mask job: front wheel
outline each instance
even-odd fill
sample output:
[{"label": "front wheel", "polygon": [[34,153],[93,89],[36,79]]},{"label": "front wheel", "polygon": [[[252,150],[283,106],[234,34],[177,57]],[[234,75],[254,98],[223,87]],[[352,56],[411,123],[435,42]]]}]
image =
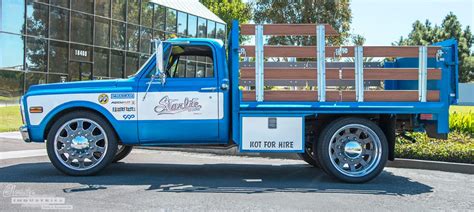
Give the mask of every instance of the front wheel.
[{"label": "front wheel", "polygon": [[112,162],[117,150],[117,137],[113,129],[108,122],[101,117],[93,113],[85,111],[77,111],[65,115],[59,118],[52,126],[47,138],[47,153],[52,163],[57,169],[66,174],[77,176],[94,175],[103,169]]},{"label": "front wheel", "polygon": [[115,163],[123,159],[128,156],[131,152],[133,148],[133,146],[119,145],[118,146],[117,152],[113,160],[113,163]]},{"label": "front wheel", "polygon": [[317,150],[317,155],[320,160],[322,168],[330,175],[340,180],[351,183],[361,183],[371,180],[380,174],[385,166],[388,156],[388,147],[387,140],[382,130],[374,123],[367,119],[352,117],[338,119],[329,124],[323,131],[319,140]]}]

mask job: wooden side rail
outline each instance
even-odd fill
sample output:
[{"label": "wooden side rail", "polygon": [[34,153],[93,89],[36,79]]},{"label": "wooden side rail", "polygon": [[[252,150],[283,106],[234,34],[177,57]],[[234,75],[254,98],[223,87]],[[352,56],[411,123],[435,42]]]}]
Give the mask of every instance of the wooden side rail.
[{"label": "wooden side rail", "polygon": [[[316,30],[317,24],[263,24],[263,35],[286,36],[312,36],[316,35]],[[255,24],[241,24],[241,35],[255,35]],[[339,34],[332,26],[328,24],[324,24],[325,26],[325,32],[326,36],[338,36]]]},{"label": "wooden side rail", "polygon": [[[364,46],[364,57],[406,57],[417,58],[419,55],[419,47],[417,46]],[[265,57],[285,57],[308,58],[316,58],[316,46],[270,46],[266,45],[268,46],[264,46],[264,53]],[[341,47],[333,47],[327,46],[325,56],[331,58],[338,57],[335,53]],[[255,46],[244,46],[246,45],[240,47],[244,49],[246,53],[245,57],[255,57]],[[347,49],[347,53],[340,56],[342,57],[354,57],[355,55],[353,46],[343,46],[342,48]],[[440,47],[433,46],[428,48],[428,57],[433,59],[436,55]]]},{"label": "wooden side rail", "polygon": [[[418,80],[418,68],[364,68],[364,80]],[[317,80],[317,72],[316,68],[265,68],[264,75],[265,80]],[[355,72],[354,68],[345,68],[341,69],[335,68],[326,68],[326,80],[355,80]],[[243,80],[255,80],[255,68],[251,67],[241,67],[240,78]],[[441,80],[441,70],[430,68],[428,71],[428,80]]]},{"label": "wooden side rail", "polygon": [[[370,102],[414,102],[418,101],[418,91],[413,91],[398,90],[394,91],[364,91],[365,101]],[[317,91],[265,91],[265,101],[271,102],[280,101],[290,101],[313,102],[317,101]],[[356,99],[355,91],[326,91],[326,100],[330,102],[354,102]],[[435,90],[429,90],[427,93],[427,101],[432,102],[439,101],[440,96],[439,91]],[[242,94],[243,101],[255,101],[255,91],[243,91]]]}]

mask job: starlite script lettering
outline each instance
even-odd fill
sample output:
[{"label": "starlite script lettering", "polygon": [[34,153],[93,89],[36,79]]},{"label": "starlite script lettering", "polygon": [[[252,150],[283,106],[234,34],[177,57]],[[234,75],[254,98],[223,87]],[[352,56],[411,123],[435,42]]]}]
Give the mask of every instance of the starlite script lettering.
[{"label": "starlite script lettering", "polygon": [[167,95],[160,100],[158,104],[155,108],[155,112],[159,115],[166,114],[174,114],[184,112],[190,112],[199,111],[202,107],[199,103],[197,98],[190,98],[186,97],[181,103],[178,99],[170,99]]}]

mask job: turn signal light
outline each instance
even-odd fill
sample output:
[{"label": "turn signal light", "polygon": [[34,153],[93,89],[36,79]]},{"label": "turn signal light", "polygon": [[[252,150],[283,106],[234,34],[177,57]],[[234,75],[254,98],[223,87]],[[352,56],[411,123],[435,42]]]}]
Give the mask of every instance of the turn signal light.
[{"label": "turn signal light", "polygon": [[29,109],[30,113],[42,113],[43,111],[43,107],[39,106],[35,106],[37,107],[30,107]]}]

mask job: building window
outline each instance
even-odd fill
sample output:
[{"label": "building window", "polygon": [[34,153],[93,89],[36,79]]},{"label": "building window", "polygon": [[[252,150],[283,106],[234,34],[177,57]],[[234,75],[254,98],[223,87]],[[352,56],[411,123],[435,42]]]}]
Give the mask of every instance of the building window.
[{"label": "building window", "polygon": [[59,83],[66,82],[68,77],[68,75],[66,74],[59,74],[49,73],[47,78],[47,83]]},{"label": "building window", "polygon": [[18,0],[16,1],[6,1],[0,2],[0,4],[2,4],[0,8],[0,31],[4,31],[14,33],[21,34],[23,33],[24,19],[24,7],[25,5],[23,0]]},{"label": "building window", "polygon": [[93,20],[92,16],[87,15],[75,12],[72,12],[71,31],[71,41],[81,43],[88,44],[92,44],[93,38],[92,40],[93,32]]},{"label": "building window", "polygon": [[207,36],[207,20],[203,18],[198,18],[198,33],[197,37],[204,38],[208,37]]},{"label": "building window", "polygon": [[151,43],[151,39],[153,39],[152,32],[153,32],[152,29],[142,27],[141,30],[141,35],[140,48],[140,52],[149,54],[150,52]]},{"label": "building window", "polygon": [[125,24],[121,22],[113,21],[112,24],[112,48],[121,49],[125,49]]},{"label": "building window", "polygon": [[126,0],[112,0],[112,18],[118,20],[125,21],[126,5]]},{"label": "building window", "polygon": [[142,0],[141,22],[141,26],[142,25],[150,28],[154,26],[152,26],[153,19],[154,5],[153,3],[149,2],[149,0]]},{"label": "building window", "polygon": [[50,17],[50,27],[49,31],[50,36],[49,37],[54,39],[68,41],[69,39],[69,11],[63,9],[52,7],[51,6]]},{"label": "building window", "polygon": [[24,57],[24,42],[22,36],[3,33],[0,33],[0,47],[1,45],[0,52],[0,69],[9,69],[22,70],[24,69],[23,65]]},{"label": "building window", "polygon": [[107,17],[110,17],[110,8],[111,10],[110,0],[96,0],[95,11],[96,15]]},{"label": "building window", "polygon": [[166,8],[160,5],[155,5],[154,8],[154,19],[153,28],[164,31],[165,29],[166,12]]},{"label": "building window", "polygon": [[50,4],[53,5],[62,7],[67,8],[69,8],[69,0],[50,0]]},{"label": "building window", "polygon": [[135,25],[129,24],[128,23],[127,32],[127,37],[128,41],[127,42],[127,50],[137,52],[138,50],[139,39],[140,39],[139,27]]},{"label": "building window", "polygon": [[123,78],[124,64],[124,54],[122,51],[118,51],[112,50],[111,53],[111,67],[110,74],[111,72],[111,77],[116,78]]},{"label": "building window", "polygon": [[217,23],[216,26],[216,30],[217,34],[216,37],[217,39],[226,40],[226,29],[224,24]]},{"label": "building window", "polygon": [[96,17],[95,22],[95,45],[103,46],[105,47],[109,47],[109,38],[110,20],[108,19],[100,18]]},{"label": "building window", "polygon": [[[28,35],[47,37],[48,33],[48,6],[36,3],[32,3],[30,2],[27,6],[27,28],[26,30]],[[17,16],[12,16],[17,18],[19,17]]]},{"label": "building window", "polygon": [[[23,95],[24,76],[24,72],[2,70],[1,72],[0,70],[0,90],[3,92],[0,92],[0,102],[3,103],[18,104],[20,95]],[[2,116],[4,115],[3,113]]]},{"label": "building window", "polygon": [[[166,37],[164,32],[154,30],[153,38],[155,39],[157,38],[163,41],[164,40],[166,40]],[[153,49],[152,51],[154,51]]]},{"label": "building window", "polygon": [[94,78],[96,79],[100,79],[104,77],[108,77],[109,76],[108,71],[109,73],[109,50],[100,48],[95,48],[94,55]]},{"label": "building window", "polygon": [[176,19],[177,21],[176,14],[176,10],[171,9],[167,8],[166,11],[166,31],[171,33],[175,33],[176,31]]},{"label": "building window", "polygon": [[127,53],[126,66],[126,68],[125,77],[133,74],[137,72],[138,68],[139,59],[139,55],[134,53]]},{"label": "building window", "polygon": [[188,36],[191,37],[196,37],[197,35],[197,17],[192,15],[188,15]]},{"label": "building window", "polygon": [[68,44],[63,42],[50,41],[49,56],[50,60],[49,65],[49,72],[62,73],[68,73]]},{"label": "building window", "polygon": [[215,22],[211,21],[208,21],[207,32],[207,37],[210,38],[215,38],[216,36],[216,26]]},{"label": "building window", "polygon": [[177,33],[180,35],[187,35],[187,15],[186,13],[178,12],[177,23],[178,24],[177,29]]},{"label": "building window", "polygon": [[139,66],[142,67],[149,58],[151,56],[144,54],[143,53],[140,57],[140,59]]},{"label": "building window", "polygon": [[26,73],[26,86],[25,86],[27,91],[28,90],[30,86],[35,85],[41,84],[45,84],[46,82],[46,74],[40,73]]},{"label": "building window", "polygon": [[139,17],[140,1],[138,0],[128,0],[128,12],[127,16],[128,20],[127,21],[128,23],[139,24]]},{"label": "building window", "polygon": [[27,37],[26,48],[26,66],[27,64],[26,70],[31,71],[42,72],[46,72],[47,60],[47,41],[43,39],[40,39],[31,37]]},{"label": "building window", "polygon": [[94,0],[72,0],[71,3],[71,9],[81,11],[87,13],[93,14],[94,8]]}]

